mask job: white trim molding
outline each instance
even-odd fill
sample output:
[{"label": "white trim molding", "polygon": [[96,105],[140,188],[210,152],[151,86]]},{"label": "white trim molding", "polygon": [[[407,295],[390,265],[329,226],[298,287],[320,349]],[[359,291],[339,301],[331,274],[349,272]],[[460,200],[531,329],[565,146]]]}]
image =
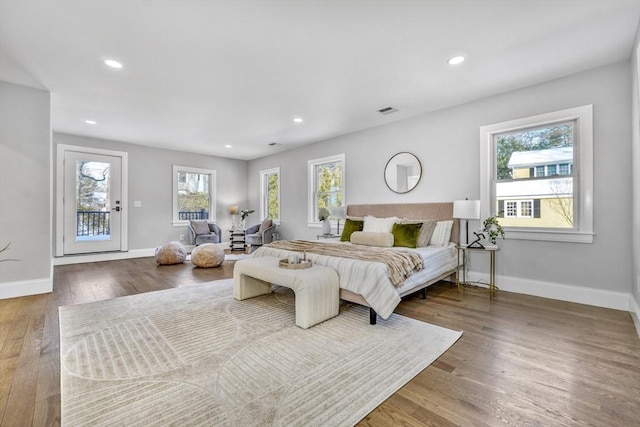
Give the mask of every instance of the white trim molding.
[{"label": "white trim molding", "polygon": [[217,200],[217,195],[216,190],[217,186],[216,181],[216,170],[173,165],[172,170],[172,225],[175,227],[181,227],[190,225],[188,220],[180,220],[178,217],[178,203],[177,199],[178,185],[178,172],[184,172],[195,173],[210,176],[208,188],[209,194],[209,208],[208,206],[209,216],[208,221],[214,223],[216,222],[217,214],[216,210]]},{"label": "white trim molding", "polygon": [[[509,276],[496,276],[496,284],[500,290],[558,300],[576,303],[631,312],[633,296],[629,293],[597,289],[558,283],[548,282]],[[488,284],[489,276],[487,273],[482,273],[469,271],[468,276],[471,281],[480,281]]]},{"label": "white trim molding", "polygon": [[509,239],[535,240],[582,243],[593,243],[593,105],[586,105],[577,107],[504,122],[481,127],[479,132],[480,152],[480,183],[481,217],[486,218],[496,214],[495,209],[495,159],[494,139],[495,135],[517,130],[564,122],[575,121],[577,140],[575,159],[577,165],[576,194],[578,198],[574,229],[564,229],[558,230],[543,228],[513,228],[505,227]]},{"label": "white trim molding", "polygon": [[53,292],[53,283],[52,276],[48,278],[45,278],[21,281],[0,283],[0,299],[4,299],[20,297],[41,294]]},{"label": "white trim molding", "polygon": [[56,221],[55,225],[56,231],[55,252],[56,256],[63,256],[64,254],[64,190],[64,162],[65,152],[69,151],[111,156],[117,157],[121,157],[121,203],[124,208],[123,215],[121,215],[121,231],[120,250],[124,252],[128,250],[128,152],[126,152],[79,146],[64,144],[57,144],[56,150],[56,199],[55,203]]},{"label": "white trim molding", "polygon": [[[86,263],[118,260],[151,257],[155,256],[155,252],[156,248],[147,248],[141,249],[131,250],[127,252],[114,252],[97,254],[75,255],[70,255],[63,257],[53,258],[53,264],[55,266],[77,264]],[[229,249],[229,242],[223,242],[219,244],[224,249]],[[189,254],[195,246],[193,245],[184,245]]]}]

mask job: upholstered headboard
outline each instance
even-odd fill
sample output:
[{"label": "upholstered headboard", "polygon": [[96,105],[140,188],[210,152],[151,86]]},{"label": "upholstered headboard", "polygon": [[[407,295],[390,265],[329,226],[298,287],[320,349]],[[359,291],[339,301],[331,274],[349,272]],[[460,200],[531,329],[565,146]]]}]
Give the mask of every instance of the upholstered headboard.
[{"label": "upholstered headboard", "polygon": [[347,205],[347,215],[350,216],[360,217],[368,215],[372,215],[376,217],[390,217],[395,216],[401,218],[424,220],[430,219],[443,220],[453,220],[453,224],[450,241],[455,243],[459,243],[459,221],[453,219],[453,202],[443,202],[439,203],[417,203],[395,204],[369,204]]}]

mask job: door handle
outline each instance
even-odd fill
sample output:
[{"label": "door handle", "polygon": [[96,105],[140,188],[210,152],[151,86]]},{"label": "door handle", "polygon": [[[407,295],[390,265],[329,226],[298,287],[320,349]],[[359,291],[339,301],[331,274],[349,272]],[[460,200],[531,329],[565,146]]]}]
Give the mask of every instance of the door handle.
[{"label": "door handle", "polygon": [[120,206],[118,206],[111,209],[112,210],[118,212],[120,211]]}]

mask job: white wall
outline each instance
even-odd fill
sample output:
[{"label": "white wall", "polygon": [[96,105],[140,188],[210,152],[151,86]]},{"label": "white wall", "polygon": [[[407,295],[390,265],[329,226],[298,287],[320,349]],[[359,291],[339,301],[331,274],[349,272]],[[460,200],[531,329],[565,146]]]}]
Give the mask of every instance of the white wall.
[{"label": "white wall", "polygon": [[[481,126],[587,104],[594,104],[594,227],[596,235],[593,244],[561,243],[509,240],[499,243],[502,249],[498,257],[497,272],[500,276],[609,291],[624,298],[631,292],[631,172],[631,63],[626,61],[563,78],[368,130],[340,137],[249,162],[249,200],[254,208],[258,206],[259,190],[259,170],[279,166],[281,170],[281,238],[312,238],[319,230],[307,228],[307,160],[340,153],[346,153],[346,203],[380,203],[449,201],[466,197],[477,200],[480,196],[479,179],[479,130]],[[424,174],[416,189],[404,195],[393,194],[384,184],[383,171],[386,162],[394,153],[406,150],[417,155],[423,164]],[[471,269],[486,273],[486,260],[473,259]]]},{"label": "white wall", "polygon": [[52,290],[51,235],[51,172],[50,159],[51,141],[50,118],[50,92],[0,81],[0,246],[11,243],[10,249],[0,254],[0,259],[13,258],[19,261],[0,262],[0,298],[47,292]]},{"label": "white wall", "polygon": [[[247,161],[235,160],[212,156],[154,148],[121,142],[65,134],[53,133],[54,157],[57,144],[63,144],[127,152],[129,164],[128,205],[124,207],[128,215],[128,239],[130,251],[153,248],[172,240],[178,240],[181,233],[188,240],[187,227],[172,227],[172,166],[176,165],[216,170],[217,198],[216,206],[217,222],[223,231],[231,227],[231,217],[228,211],[230,205],[246,205],[247,171]],[[134,201],[142,201],[142,207],[138,208],[133,207]],[[225,232],[222,240],[229,241]]]},{"label": "white wall", "polygon": [[635,314],[634,321],[640,335],[640,27],[636,37],[634,52],[631,59],[633,73],[632,110],[633,114],[632,123],[633,138],[632,147],[632,154],[633,192],[632,196],[633,210],[632,243],[633,245],[632,252],[633,256],[632,281],[633,281],[632,290],[635,306],[632,307]]}]

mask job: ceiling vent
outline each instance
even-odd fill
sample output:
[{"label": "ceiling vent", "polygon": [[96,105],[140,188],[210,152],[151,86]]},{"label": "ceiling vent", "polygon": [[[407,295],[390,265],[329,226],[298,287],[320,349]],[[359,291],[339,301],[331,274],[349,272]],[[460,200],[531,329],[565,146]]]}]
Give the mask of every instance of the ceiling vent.
[{"label": "ceiling vent", "polygon": [[267,144],[272,147],[276,147],[282,145],[282,144],[275,142],[270,142],[272,143]]},{"label": "ceiling vent", "polygon": [[398,110],[394,108],[389,106],[389,107],[382,108],[376,111],[384,115],[386,115],[397,112]]}]

